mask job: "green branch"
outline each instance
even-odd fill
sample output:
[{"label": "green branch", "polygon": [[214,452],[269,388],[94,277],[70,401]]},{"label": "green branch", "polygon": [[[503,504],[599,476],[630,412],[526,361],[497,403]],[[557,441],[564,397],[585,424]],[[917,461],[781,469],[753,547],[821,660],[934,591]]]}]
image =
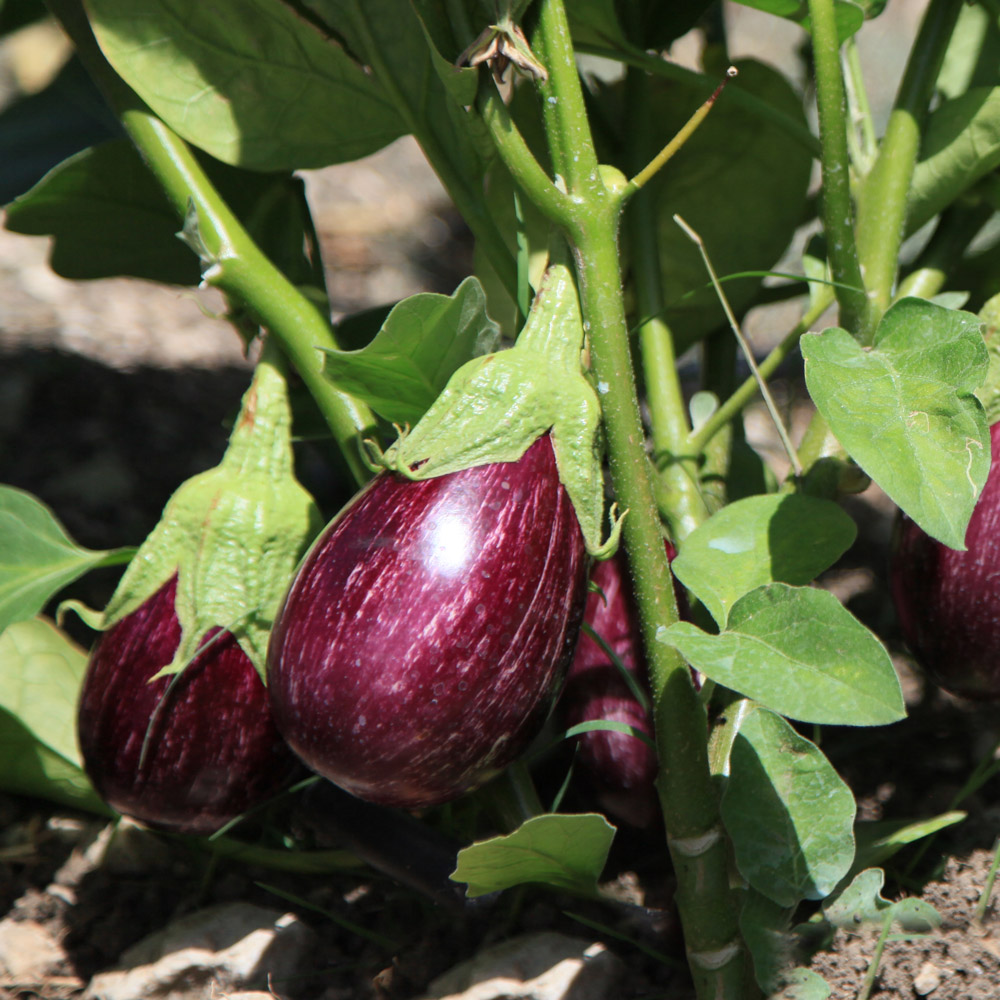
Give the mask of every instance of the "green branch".
[{"label": "green branch", "polygon": [[875,329],[869,318],[870,311],[866,293],[856,290],[866,288],[860,266],[853,225],[854,213],[850,185],[850,162],[847,139],[848,123],[833,0],[808,0],[812,29],[820,136],[822,147],[822,216],[833,279],[840,284],[836,291],[843,326],[868,341]]},{"label": "green branch", "polygon": [[[626,237],[630,252],[637,313],[646,318],[638,323],[637,330],[650,423],[654,464],[669,498],[667,506],[673,536],[680,541],[706,518],[708,513],[699,486],[699,471],[687,446],[689,428],[687,411],[677,370],[672,332],[662,318],[664,300],[655,206],[652,193],[638,185],[626,221]],[[648,76],[644,73],[631,68],[626,76],[627,154],[630,165],[648,163],[651,119]]]},{"label": "green branch", "polygon": [[898,258],[905,228],[909,191],[921,141],[922,129],[934,88],[963,0],[931,0],[912,50],[876,161],[860,189],[857,227],[858,251],[872,301],[879,316],[889,306],[898,266]]},{"label": "green branch", "polygon": [[316,307],[268,260],[220,196],[186,143],[164,124],[117,75],[102,55],[78,0],[53,0],[48,4],[73,41],[82,62],[105,95],[152,173],[157,179],[193,242],[198,243],[207,268],[203,279],[255,313],[275,337],[307,385],[342,452],[354,478],[360,485],[371,476],[362,458],[361,441],[375,432],[374,418],[367,406],[338,389],[323,375],[320,347],[337,347],[331,328]]}]

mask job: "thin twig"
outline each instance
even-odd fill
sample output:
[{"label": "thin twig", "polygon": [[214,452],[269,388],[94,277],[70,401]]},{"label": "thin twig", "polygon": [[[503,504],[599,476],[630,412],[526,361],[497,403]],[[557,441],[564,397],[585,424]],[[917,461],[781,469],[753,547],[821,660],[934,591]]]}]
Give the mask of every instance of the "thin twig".
[{"label": "thin twig", "polygon": [[673,219],[698,248],[731,328],[755,379],[793,470],[794,476],[799,479],[803,472],[802,466],[771,394],[754,358],[753,353],[736,320],[729,303],[722,289],[701,237],[679,215],[674,214]]}]

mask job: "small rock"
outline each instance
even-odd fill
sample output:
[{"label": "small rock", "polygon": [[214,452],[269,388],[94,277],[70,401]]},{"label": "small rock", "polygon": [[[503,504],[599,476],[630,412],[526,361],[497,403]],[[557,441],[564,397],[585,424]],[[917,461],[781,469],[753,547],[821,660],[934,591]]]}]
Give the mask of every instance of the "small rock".
[{"label": "small rock", "polygon": [[0,975],[6,982],[24,985],[42,982],[65,961],[67,956],[61,946],[44,926],[32,920],[17,922],[7,918],[0,922]]},{"label": "small rock", "polygon": [[179,920],[139,942],[120,957],[117,969],[94,976],[82,1000],[211,1000],[230,991],[267,989],[269,976],[280,991],[281,981],[295,974],[315,943],[315,934],[294,915],[242,902],[206,908]]},{"label": "small rock", "polygon": [[593,943],[553,932],[540,933],[521,936],[482,951],[472,959],[453,968],[432,982],[425,1000],[561,1000],[572,995],[572,1000],[609,1000],[620,995],[624,968],[620,960],[600,943]]},{"label": "small rock", "polygon": [[940,985],[941,979],[941,971],[931,962],[927,960],[922,966],[915,977],[913,985],[914,991],[921,996],[926,996],[932,993]]}]

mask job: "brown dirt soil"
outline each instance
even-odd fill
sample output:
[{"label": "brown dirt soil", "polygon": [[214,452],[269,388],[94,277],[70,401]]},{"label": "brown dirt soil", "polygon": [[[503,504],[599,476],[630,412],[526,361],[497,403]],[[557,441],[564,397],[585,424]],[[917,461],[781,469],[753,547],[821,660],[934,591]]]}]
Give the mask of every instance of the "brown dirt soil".
[{"label": "brown dirt soil", "polygon": [[[926,884],[921,897],[936,908],[943,918],[940,930],[920,937],[887,942],[871,994],[871,1000],[907,1000],[925,996],[937,1000],[996,1000],[1000,995],[1000,905],[995,891],[981,924],[975,926],[973,917],[985,885],[993,856],[988,850],[976,850],[966,856],[949,858],[941,879]],[[815,955],[811,967],[831,985],[831,1000],[855,1000],[871,963],[881,929],[868,926],[858,933],[837,930],[831,949]]]}]

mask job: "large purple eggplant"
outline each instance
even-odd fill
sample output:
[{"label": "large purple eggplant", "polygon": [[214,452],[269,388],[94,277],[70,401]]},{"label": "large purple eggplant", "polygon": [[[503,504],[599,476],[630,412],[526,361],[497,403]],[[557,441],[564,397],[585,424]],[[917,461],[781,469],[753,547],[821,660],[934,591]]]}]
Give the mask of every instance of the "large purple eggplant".
[{"label": "large purple eggplant", "polygon": [[358,796],[382,804],[414,808],[443,802],[483,784],[511,762],[539,729],[560,686],[576,640],[586,596],[587,559],[577,517],[557,473],[551,441],[543,435],[515,462],[493,463],[414,482],[394,473],[382,473],[326,528],[298,570],[273,630],[268,652],[268,686],[278,727],[294,750],[311,768]]},{"label": "large purple eggplant", "polygon": [[231,633],[221,634],[180,673],[149,680],[173,659],[182,634],[174,606],[176,575],[148,600],[105,632],[93,650],[82,687],[78,715],[78,732],[85,768],[98,793],[117,811],[159,828],[191,834],[208,834],[280,790],[300,766],[275,728],[265,688],[256,670]]},{"label": "large purple eggplant", "polygon": [[945,690],[962,697],[986,700],[1000,698],[1000,422],[991,427],[992,468],[965,534],[966,551],[956,551],[931,538],[910,519],[902,516],[897,528],[890,568],[892,594],[903,636],[927,675]]},{"label": "large purple eggplant", "polygon": [[[599,801],[609,813],[635,826],[647,827],[658,814],[658,801],[654,783],[658,768],[656,755],[645,742],[629,734],[608,730],[593,730],[578,736],[578,759],[593,785]],[[583,634],[577,647],[560,705],[566,728],[592,721],[624,722],[653,738],[653,725],[649,709],[639,700],[606,650],[589,635]],[[599,635],[629,673],[638,689],[648,695],[648,683],[637,614],[624,552],[620,550],[613,558],[596,564],[590,578],[601,591],[589,593],[583,620]],[[676,554],[672,544],[667,540],[667,552],[670,559]]]}]

